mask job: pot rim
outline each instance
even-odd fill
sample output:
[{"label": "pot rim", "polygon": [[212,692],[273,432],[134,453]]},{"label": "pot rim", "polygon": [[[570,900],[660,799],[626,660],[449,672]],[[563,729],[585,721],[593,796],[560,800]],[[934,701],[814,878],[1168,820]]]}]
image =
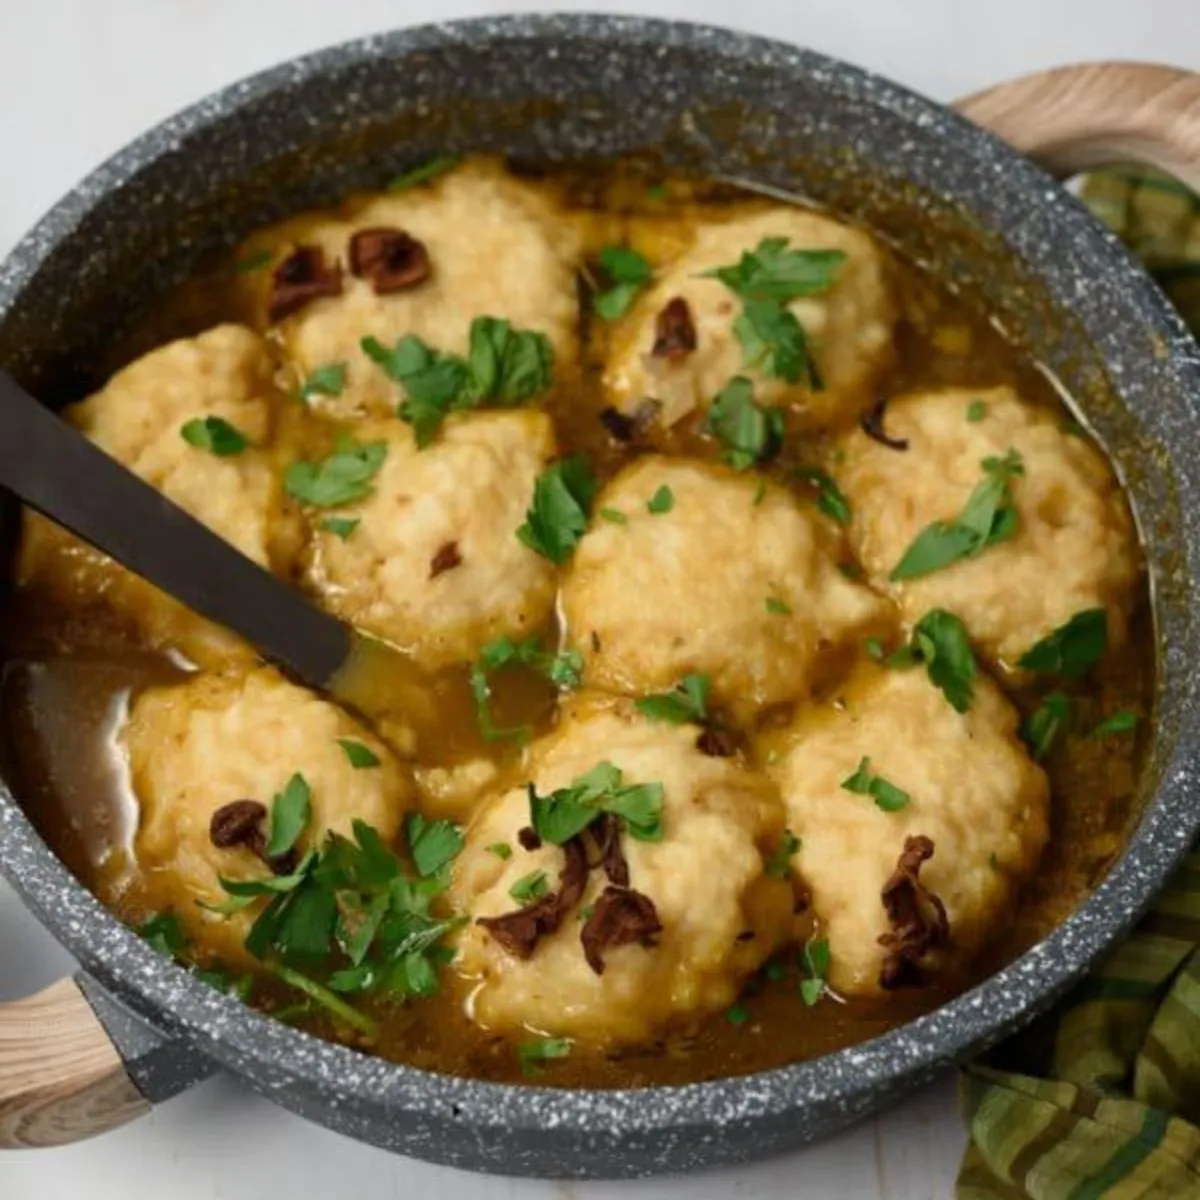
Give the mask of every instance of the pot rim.
[{"label": "pot rim", "polygon": [[[282,1025],[209,988],[155,951],[107,910],[72,876],[37,834],[6,787],[0,784],[0,864],[36,915],[78,959],[84,970],[166,1036],[180,1038],[284,1102],[289,1084],[299,1081],[317,1082],[332,1103],[369,1100],[394,1112],[428,1113],[439,1108],[467,1126],[622,1135],[746,1123],[822,1102],[858,1113],[881,1090],[893,1092],[1001,1038],[1035,1015],[1081,976],[1126,931],[1182,859],[1200,826],[1200,809],[1186,800],[1195,756],[1182,736],[1163,769],[1161,784],[1119,861],[1089,898],[1042,942],[995,974],[933,1012],[873,1040],[812,1060],[750,1075],[679,1086],[600,1091],[501,1084],[437,1074],[373,1058]],[[1158,288],[1112,237],[1043,172],[993,137],[937,103],[855,67],[781,42],[710,26],[629,16],[565,13],[473,18],[373,35],[292,59],[215,92],[149,130],[105,162],[49,211],[0,266],[0,320],[47,257],[71,236],[96,205],[136,175],[177,151],[187,138],[222,122],[230,113],[282,88],[356,64],[455,45],[538,40],[595,42],[598,46],[651,45],[665,54],[688,49],[820,77],[824,86],[856,95],[869,91],[872,104],[953,137],[956,152],[985,157],[1002,168],[1065,229],[1107,261],[1121,285],[1134,290],[1194,394],[1200,397],[1200,353]],[[1200,499],[1200,465],[1193,476],[1176,463],[1182,507]]]}]

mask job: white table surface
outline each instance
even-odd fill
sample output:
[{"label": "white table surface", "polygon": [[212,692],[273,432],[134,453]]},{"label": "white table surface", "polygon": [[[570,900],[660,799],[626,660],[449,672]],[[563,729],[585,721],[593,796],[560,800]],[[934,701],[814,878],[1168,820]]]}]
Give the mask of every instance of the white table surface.
[{"label": "white table surface", "polygon": [[[838,1138],[768,1163],[696,1177],[632,1184],[572,1184],[486,1179],[393,1157],[302,1122],[220,1076],[125,1129],[88,1143],[55,1151],[0,1153],[0,1197],[6,1200],[172,1200],[321,1200],[351,1194],[358,1200],[420,1196],[424,1200],[614,1200],[712,1200],[786,1197],[796,1200],[941,1200],[948,1197],[963,1142],[950,1078]],[[0,254],[9,248],[43,211],[99,161],[169,113],[221,85],[292,55],[391,26],[515,9],[550,9],[550,4],[478,0],[131,0],[0,0],[0,44],[5,52],[0,86]],[[1090,58],[1146,58],[1200,68],[1200,8],[1194,0],[755,0],[727,6],[714,0],[654,0],[642,9],[657,15],[727,24],[790,40],[860,63],[944,100],[1034,68]],[[70,967],[69,959],[35,923],[0,881],[0,998],[14,998],[46,985]],[[580,7],[627,12],[636,4],[580,0]]]}]

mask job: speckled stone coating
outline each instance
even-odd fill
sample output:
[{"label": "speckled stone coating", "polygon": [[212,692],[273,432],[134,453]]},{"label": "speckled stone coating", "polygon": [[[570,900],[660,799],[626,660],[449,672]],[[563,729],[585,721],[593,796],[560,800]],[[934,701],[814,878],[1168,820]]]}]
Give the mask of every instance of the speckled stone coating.
[{"label": "speckled stone coating", "polygon": [[499,1173],[581,1177],[639,1176],[762,1157],[824,1134],[893,1100],[957,1059],[987,1046],[1046,1006],[1128,928],[1200,829],[1200,807],[1192,798],[1199,749],[1194,681],[1200,662],[1194,607],[1200,539],[1200,456],[1195,453],[1200,383],[1198,351],[1155,287],[1110,236],[1044,174],[956,116],[879,78],[802,50],[729,32],[631,18],[560,16],[468,21],[371,38],[301,59],[234,86],[161,125],[90,176],[31,232],[0,270],[0,362],[56,402],[78,393],[102,368],[102,351],[153,299],[209,256],[261,221],[448,150],[505,150],[523,158],[550,161],[650,152],[673,164],[795,189],[865,220],[989,309],[1069,387],[1129,483],[1153,574],[1162,661],[1155,748],[1141,783],[1146,812],[1125,853],[1087,903],[1043,943],[997,975],[934,1013],[876,1040],[816,1061],[745,1078],[649,1091],[572,1092],[491,1085],[395,1067],[289,1029],[224,998],[156,955],[77,884],[36,835],[10,794],[0,792],[0,866],[98,984],[162,1034],[221,1064],[282,1105],[357,1138],[421,1158]]}]

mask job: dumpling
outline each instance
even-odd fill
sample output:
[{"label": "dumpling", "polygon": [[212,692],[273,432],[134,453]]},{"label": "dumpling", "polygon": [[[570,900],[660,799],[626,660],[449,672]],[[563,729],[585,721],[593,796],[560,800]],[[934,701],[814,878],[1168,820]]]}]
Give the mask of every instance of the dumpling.
[{"label": "dumpling", "polygon": [[[976,677],[972,706],[960,715],[920,668],[891,670],[863,663],[832,701],[803,708],[782,736],[771,771],[782,791],[790,827],[801,843],[791,867],[810,893],[813,915],[831,950],[829,981],[837,992],[868,996],[893,987],[925,981],[941,972],[961,972],[1010,912],[1019,886],[1034,870],[1048,835],[1048,781],[1017,739],[1018,714],[990,678]],[[869,789],[877,778],[901,793],[884,789],[878,799]]]},{"label": "dumpling", "polygon": [[[836,566],[836,543],[823,518],[775,485],[710,464],[647,455],[623,471],[597,497],[593,522],[578,546],[562,585],[562,608],[570,638],[583,654],[588,685],[612,692],[638,694],[668,691],[687,673],[707,674],[713,702],[745,721],[765,707],[806,694],[832,653],[871,627],[887,621],[887,603],[866,588],[845,578]],[[664,488],[672,498],[669,511],[650,512],[649,501]],[[623,521],[606,520],[603,512],[620,513]]]},{"label": "dumpling", "polygon": [[[218,847],[211,836],[214,814],[238,801],[253,801],[269,812],[273,796],[283,790],[293,775],[302,775],[310,791],[313,818],[298,844],[300,851],[318,847],[329,830],[348,836],[355,818],[372,825],[386,842],[393,839],[413,798],[412,784],[381,741],[337,706],[285,680],[271,668],[199,674],[183,683],[149,688],[135,696],[122,737],[140,815],[135,844],[138,861],[161,908],[174,909],[195,944],[230,965],[252,961],[242,945],[259,905],[223,918],[198,907],[228,899],[217,878],[258,879],[270,872],[261,857],[245,843]],[[379,766],[356,770],[338,739],[348,739],[366,746],[379,760]]]},{"label": "dumpling", "polygon": [[[451,898],[473,921],[462,932],[456,968],[471,991],[470,1016],[485,1029],[508,1032],[526,1029],[611,1046],[647,1042],[675,1023],[688,1024],[733,1002],[746,978],[791,935],[793,895],[789,882],[765,873],[764,864],[783,835],[783,809],[773,785],[729,758],[710,757],[697,748],[698,727],[656,723],[635,713],[627,702],[580,699],[567,711],[557,731],[530,747],[522,768],[522,784],[495,795],[468,828],[466,846],[455,865]],[[620,774],[621,785],[661,784],[661,841],[642,841],[622,832],[618,842],[627,877],[616,866],[585,865],[595,847],[570,852],[550,843],[526,850],[519,835],[531,823],[527,778],[541,796],[569,785],[601,764],[611,764]],[[531,946],[514,932],[479,923],[511,914],[539,872],[552,892],[561,888],[569,853],[583,856],[576,864],[575,895]],[[614,936],[614,927],[623,924],[626,936]],[[611,849],[602,860],[613,865]]]},{"label": "dumpling", "polygon": [[537,631],[552,615],[557,583],[553,566],[517,539],[533,494],[535,479],[556,452],[553,426],[545,414],[530,410],[463,414],[448,419],[434,444],[418,450],[411,427],[398,420],[371,423],[358,431],[360,443],[383,442],[387,451],[366,500],[337,511],[337,516],[360,521],[345,538],[323,527],[325,513],[315,517],[306,572],[307,582],[331,612],[410,651],[421,666],[431,669],[475,658],[483,644],[502,635],[521,637]]},{"label": "dumpling", "polygon": [[[1029,648],[1083,610],[1100,607],[1106,610],[1110,646],[1123,642],[1139,568],[1133,526],[1117,481],[1100,453],[1084,440],[1065,431],[1053,415],[1023,403],[1010,387],[987,390],[951,389],[905,396],[890,403],[886,411],[887,436],[908,441],[907,451],[893,450],[856,429],[843,440],[838,480],[853,505],[849,537],[872,583],[895,597],[910,624],[935,607],[949,610],[964,622],[975,644],[994,662],[1010,669]],[[920,577],[896,582],[889,577],[919,533],[932,523],[957,518],[975,487],[985,479],[983,460],[1002,457],[1015,450],[1023,469],[1009,481],[1018,519],[1014,534],[974,555]]]},{"label": "dumpling", "polygon": [[[314,409],[341,419],[392,414],[400,396],[399,388],[363,352],[360,341],[370,335],[389,348],[405,335],[416,335],[435,351],[466,355],[471,320],[483,315],[509,320],[515,328],[545,333],[553,348],[558,373],[568,370],[576,355],[578,314],[575,279],[580,240],[574,228],[537,189],[510,176],[497,163],[465,163],[429,185],[353,199],[334,211],[300,216],[255,234],[240,251],[244,262],[269,256],[260,268],[243,276],[258,327],[278,324],[283,346],[301,379],[324,367],[345,364],[345,383],[336,395],[312,395]],[[320,249],[322,273],[336,275],[337,285],[292,309],[272,311],[273,276],[296,249]],[[364,242],[352,258],[351,238],[374,231],[415,240],[401,244],[401,260],[428,264],[409,276],[420,281],[405,285],[403,270],[379,290],[367,270],[374,254]]]},{"label": "dumpling", "polygon": [[[872,402],[872,386],[891,359],[896,310],[883,253],[867,233],[803,208],[778,206],[699,224],[689,248],[667,264],[616,331],[603,378],[610,403],[623,412],[636,411],[647,398],[660,402],[662,424],[671,425],[694,411],[703,412],[732,377],[744,374],[754,382],[756,399],[765,405],[790,405],[804,428],[831,427],[854,421]],[[799,383],[791,383],[749,366],[733,326],[742,311],[742,300],[719,280],[704,273],[734,264],[768,239],[786,239],[789,250],[836,250],[845,254],[828,291],[791,301],[788,306],[802,327],[823,387],[816,389],[802,372]],[[694,349],[675,357],[654,355],[661,314],[676,299],[684,303],[694,331]]]},{"label": "dumpling", "polygon": [[[285,576],[301,541],[297,514],[284,498],[268,447],[272,439],[277,398],[273,382],[274,365],[264,340],[244,326],[220,325],[194,338],[178,340],[147,354],[116,374],[100,392],[65,410],[63,416],[99,446],[260,565]],[[175,647],[198,662],[215,663],[249,651],[233,635],[205,621],[42,518],[26,514],[17,574],[22,585],[44,589],[79,602],[99,592],[109,606],[133,620],[152,643]],[[239,452],[220,456],[188,442],[180,432],[189,421],[216,417],[230,424],[249,444]]]}]

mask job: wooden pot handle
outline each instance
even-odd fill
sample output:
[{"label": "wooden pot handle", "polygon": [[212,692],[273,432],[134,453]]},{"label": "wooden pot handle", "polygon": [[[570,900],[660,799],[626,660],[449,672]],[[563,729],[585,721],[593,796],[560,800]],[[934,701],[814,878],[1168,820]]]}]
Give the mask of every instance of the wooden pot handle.
[{"label": "wooden pot handle", "polygon": [[1155,64],[1104,62],[1055,68],[994,86],[957,102],[958,112],[990,130],[1058,176],[1065,176],[1116,162],[1139,162],[1160,168],[1200,191],[1200,74]]},{"label": "wooden pot handle", "polygon": [[64,1145],[113,1129],[151,1110],[149,1105],[125,1070],[121,1057],[76,982],[66,978],[29,999],[0,1005],[0,1150]]}]

